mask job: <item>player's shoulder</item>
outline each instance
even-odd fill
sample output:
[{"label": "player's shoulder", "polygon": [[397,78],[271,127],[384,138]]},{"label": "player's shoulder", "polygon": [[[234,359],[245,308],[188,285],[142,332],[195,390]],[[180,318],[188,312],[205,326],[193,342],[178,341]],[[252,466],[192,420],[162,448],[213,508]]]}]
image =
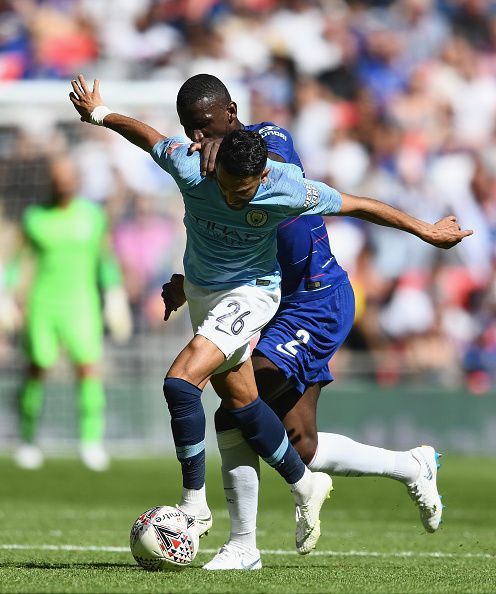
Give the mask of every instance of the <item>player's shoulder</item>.
[{"label": "player's shoulder", "polygon": [[264,121],[259,123],[246,126],[246,129],[259,133],[263,138],[270,137],[274,137],[280,139],[285,142],[292,141],[291,135],[289,131],[273,122],[268,121]]},{"label": "player's shoulder", "polygon": [[88,217],[92,217],[96,219],[105,219],[106,215],[104,209],[100,204],[80,195],[76,195],[73,199],[73,209],[79,214],[87,215]]},{"label": "player's shoulder", "polygon": [[102,206],[97,202],[95,202],[81,195],[78,194],[73,197],[73,206],[82,210],[85,210],[93,212],[102,212],[103,210]]},{"label": "player's shoulder", "polygon": [[22,215],[22,223],[25,225],[36,219],[46,211],[46,205],[42,204],[32,204],[25,208]]},{"label": "player's shoulder", "polygon": [[203,179],[200,174],[200,154],[197,152],[190,152],[189,148],[192,141],[183,136],[174,136],[160,140],[152,149],[151,154],[154,160],[166,171],[171,174],[178,183],[194,184],[199,182]]},{"label": "player's shoulder", "polygon": [[[166,137],[158,141],[152,149],[152,156],[157,159],[165,159],[173,161],[177,161],[185,158],[189,152],[189,146],[191,145],[191,141],[184,136],[177,135],[179,136]],[[198,153],[192,153],[191,156],[198,156]]]},{"label": "player's shoulder", "polygon": [[303,173],[300,167],[294,164],[275,161],[268,159],[267,164],[269,171],[269,179],[273,184],[291,182],[301,183],[304,179]]}]

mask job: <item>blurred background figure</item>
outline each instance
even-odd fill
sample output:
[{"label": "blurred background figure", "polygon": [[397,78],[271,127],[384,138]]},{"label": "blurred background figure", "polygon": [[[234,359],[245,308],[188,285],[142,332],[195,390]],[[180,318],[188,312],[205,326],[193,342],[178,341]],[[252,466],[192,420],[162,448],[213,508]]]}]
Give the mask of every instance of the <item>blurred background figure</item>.
[{"label": "blurred background figure", "polygon": [[101,359],[103,332],[99,287],[103,289],[107,322],[119,340],[127,340],[131,330],[129,316],[125,310],[127,302],[122,289],[119,267],[109,251],[106,218],[101,208],[82,199],[75,194],[77,179],[76,169],[70,158],[62,156],[51,159],[49,166],[51,193],[49,202],[28,207],[22,217],[22,242],[16,255],[7,265],[5,286],[12,291],[16,287],[23,258],[28,251],[34,260],[34,274],[25,304],[25,331],[26,353],[29,364],[19,401],[21,445],[15,453],[16,463],[24,469],[37,469],[43,465],[43,453],[36,443],[38,424],[43,402],[43,381],[45,373],[57,362],[60,345],[64,347],[75,368],[78,384],[78,397],[80,428],[80,456],[85,466],[96,471],[107,470],[109,459],[103,445],[105,418],[105,394],[97,365]]},{"label": "blurred background figure", "polygon": [[125,217],[114,226],[113,239],[116,254],[121,264],[124,276],[125,286],[133,312],[137,331],[160,327],[162,330],[163,314],[162,300],[158,301],[164,278],[168,278],[172,272],[170,268],[170,256],[174,249],[173,244],[178,231],[174,219],[161,216],[154,211],[153,202],[147,195],[135,195],[129,205]]}]

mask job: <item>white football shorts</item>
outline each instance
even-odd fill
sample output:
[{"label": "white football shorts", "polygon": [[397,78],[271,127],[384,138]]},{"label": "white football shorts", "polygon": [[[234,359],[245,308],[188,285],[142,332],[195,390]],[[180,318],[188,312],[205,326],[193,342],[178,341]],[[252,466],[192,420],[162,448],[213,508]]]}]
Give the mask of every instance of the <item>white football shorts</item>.
[{"label": "white football shorts", "polygon": [[226,371],[247,360],[250,355],[250,341],[274,316],[280,304],[280,290],[268,291],[256,286],[242,286],[229,290],[213,291],[209,289],[192,284],[185,277],[184,288],[188,303],[191,322],[194,334],[202,335],[211,341],[224,353],[226,360],[214,373],[217,374]]}]

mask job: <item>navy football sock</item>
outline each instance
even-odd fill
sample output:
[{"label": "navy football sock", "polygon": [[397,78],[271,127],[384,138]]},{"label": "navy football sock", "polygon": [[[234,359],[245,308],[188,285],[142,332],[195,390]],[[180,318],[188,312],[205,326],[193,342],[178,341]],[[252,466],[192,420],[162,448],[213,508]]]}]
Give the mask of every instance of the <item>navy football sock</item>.
[{"label": "navy football sock", "polygon": [[214,414],[214,422],[216,433],[220,433],[234,429],[238,429],[237,422],[236,424],[234,417],[229,413],[231,412],[221,404]]},{"label": "navy football sock", "polygon": [[293,484],[301,479],[305,471],[305,466],[297,452],[289,441],[282,423],[274,411],[258,396],[254,401],[244,407],[236,409],[227,409],[246,440],[255,451],[285,479],[287,483]]},{"label": "navy football sock", "polygon": [[196,386],[182,379],[169,377],[164,380],[163,391],[171,416],[171,425],[177,456],[182,468],[183,486],[188,489],[199,489],[205,484],[205,417],[201,399],[202,391]]}]

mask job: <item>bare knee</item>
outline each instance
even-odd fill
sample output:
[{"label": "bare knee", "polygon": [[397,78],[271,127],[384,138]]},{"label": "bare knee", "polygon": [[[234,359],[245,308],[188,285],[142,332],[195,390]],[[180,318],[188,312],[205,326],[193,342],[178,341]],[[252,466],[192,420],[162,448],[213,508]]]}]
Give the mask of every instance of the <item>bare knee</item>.
[{"label": "bare knee", "polygon": [[95,364],[78,364],[76,367],[76,372],[78,379],[95,378],[99,377],[99,370]]},{"label": "bare knee", "polygon": [[180,353],[173,363],[167,374],[167,377],[179,378],[201,387],[206,383],[215,369],[221,365],[225,359],[223,354],[212,342],[200,335],[196,335]]},{"label": "bare knee", "polygon": [[251,362],[248,358],[248,360],[237,366],[225,372],[212,376],[211,382],[217,394],[223,402],[223,406],[228,409],[236,409],[246,406],[252,402],[257,398],[257,388],[253,374]]}]

